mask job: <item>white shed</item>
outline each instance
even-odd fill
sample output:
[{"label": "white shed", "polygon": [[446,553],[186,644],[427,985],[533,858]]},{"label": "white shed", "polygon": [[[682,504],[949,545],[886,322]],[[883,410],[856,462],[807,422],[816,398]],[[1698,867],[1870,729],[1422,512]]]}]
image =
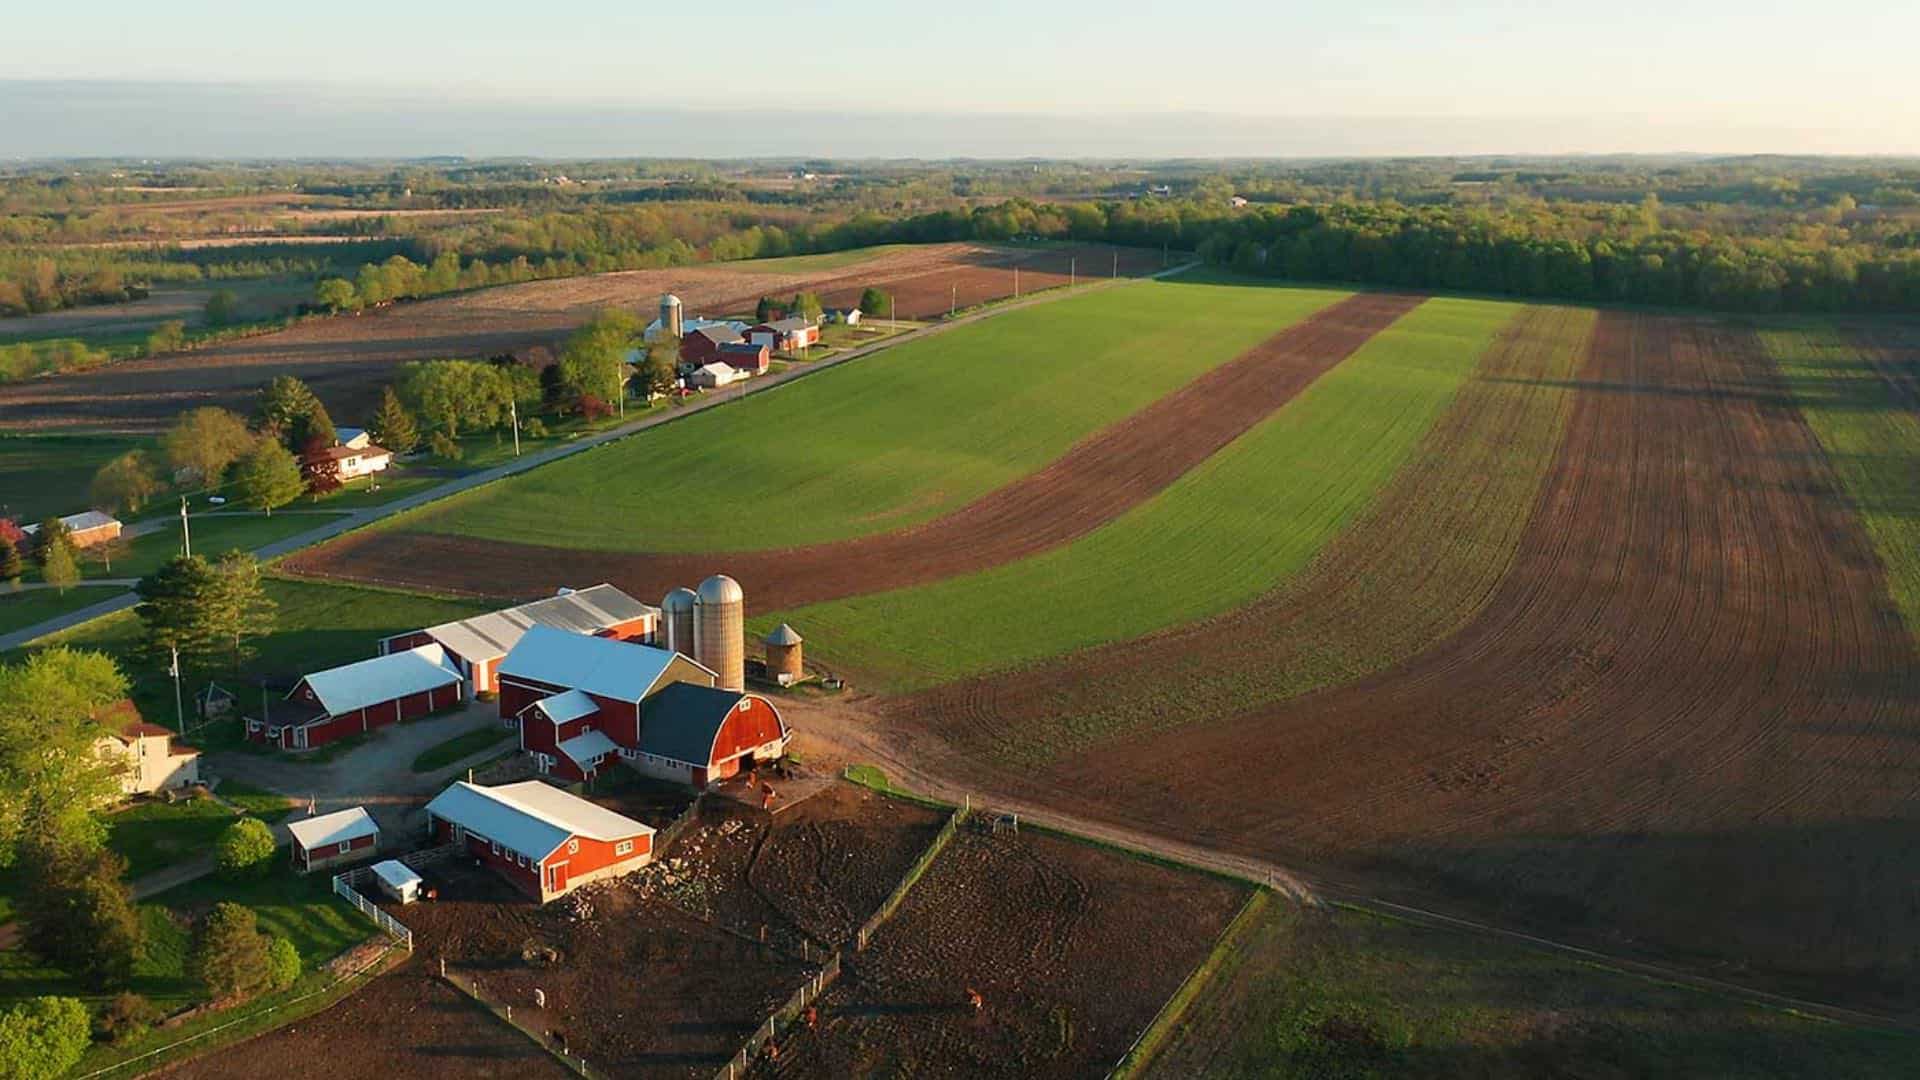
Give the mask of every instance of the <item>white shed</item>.
[{"label": "white shed", "polygon": [[424,882],[418,873],[397,860],[386,860],[376,864],[371,868],[380,885],[381,890],[401,904],[409,904],[416,901]]}]

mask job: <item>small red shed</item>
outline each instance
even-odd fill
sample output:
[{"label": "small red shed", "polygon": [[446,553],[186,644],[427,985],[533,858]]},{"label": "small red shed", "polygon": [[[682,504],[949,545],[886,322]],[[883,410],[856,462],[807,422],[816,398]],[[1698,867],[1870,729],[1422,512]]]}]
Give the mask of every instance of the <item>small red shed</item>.
[{"label": "small red shed", "polygon": [[303,873],[372,856],[378,849],[379,827],[363,807],[356,807],[291,822],[287,827],[291,837],[292,863],[297,872]]}]

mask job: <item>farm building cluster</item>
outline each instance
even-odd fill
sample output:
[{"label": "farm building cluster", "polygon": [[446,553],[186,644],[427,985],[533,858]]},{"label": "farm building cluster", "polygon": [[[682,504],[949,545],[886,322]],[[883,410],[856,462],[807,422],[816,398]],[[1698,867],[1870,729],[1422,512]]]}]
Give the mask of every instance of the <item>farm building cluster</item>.
[{"label": "farm building cluster", "polygon": [[[608,583],[383,639],[375,657],[302,676],[273,716],[247,720],[247,737],[286,750],[311,750],[340,739],[490,697],[539,774],[565,781],[589,781],[615,761],[654,778],[703,787],[784,754],[791,734],[772,702],[746,689],[743,592],[731,578],[715,574],[694,590],[677,588],[656,609]],[[785,686],[802,672],[799,635],[783,624],[767,641],[769,678]]]},{"label": "farm building cluster", "polygon": [[[681,388],[688,390],[717,388],[767,373],[774,353],[799,353],[820,341],[820,326],[812,319],[794,316],[753,325],[744,321],[685,316],[681,299],[671,293],[661,297],[659,316],[644,329],[644,340],[655,341],[664,333],[680,341],[678,373]],[[860,315],[856,308],[836,314],[840,319],[857,325]]]}]

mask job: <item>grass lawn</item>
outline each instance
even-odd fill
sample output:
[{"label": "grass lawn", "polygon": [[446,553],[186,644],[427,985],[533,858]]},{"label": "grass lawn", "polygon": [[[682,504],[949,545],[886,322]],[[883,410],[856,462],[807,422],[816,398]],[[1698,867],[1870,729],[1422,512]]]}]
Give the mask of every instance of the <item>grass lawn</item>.
[{"label": "grass lawn", "polygon": [[[1145,633],[1231,609],[1285,582],[1366,509],[1411,455],[1501,328],[1521,310],[1513,304],[1439,299],[1429,301],[1379,334],[1283,408],[1143,505],[1072,544],[1038,556],[934,584],[760,615],[749,632],[762,633],[784,620],[806,628],[810,646],[896,690],[915,688]],[[1135,290],[1122,288],[1098,296],[1125,296]]]},{"label": "grass lawn", "polygon": [[1859,1029],[1770,1009],[1472,935],[1422,927],[1342,907],[1310,909],[1274,902],[1240,935],[1146,1074],[1151,1076],[1474,1077],[1699,1077],[1734,1078],[1910,1076],[1920,1053],[1920,1038]]},{"label": "grass lawn", "polygon": [[417,493],[447,481],[448,477],[432,475],[410,475],[405,466],[395,466],[382,473],[349,481],[339,490],[318,500],[303,498],[294,504],[292,508],[347,511],[376,506]]},{"label": "grass lawn", "polygon": [[222,798],[240,807],[251,815],[259,817],[271,824],[276,823],[288,816],[301,806],[299,800],[233,780],[221,780],[216,792]]},{"label": "grass lawn", "polygon": [[63,593],[50,589],[27,590],[16,593],[8,592],[4,584],[0,582],[0,633],[11,632],[71,612],[116,595],[125,590],[111,586],[91,587],[81,586],[70,589]]},{"label": "grass lawn", "polygon": [[109,460],[129,450],[152,445],[145,437],[116,435],[0,435],[0,517],[10,517],[23,524],[36,522],[50,516],[76,513],[88,509],[87,492],[94,472]]},{"label": "grass lawn", "polygon": [[172,803],[143,801],[108,816],[108,846],[128,860],[127,880],[131,881],[212,849],[215,840],[236,818],[232,811],[215,800],[202,798]]},{"label": "grass lawn", "polygon": [[[273,515],[218,516],[196,515],[189,522],[194,553],[212,558],[231,550],[251,550],[323,526],[333,519],[329,516],[281,513]],[[97,577],[136,578],[148,575],[181,552],[181,536],[175,517],[165,528],[134,538],[112,557],[110,567],[100,558],[89,553],[85,560],[85,573]]]},{"label": "grass lawn", "polygon": [[1154,282],[1096,292],[1016,311],[957,332],[905,343],[867,359],[713,409],[434,505],[406,517],[398,527],[515,541],[550,534],[553,521],[567,520],[569,546],[610,550],[726,550],[834,540],[922,523],[1044,466],[1085,436],[1132,413],[1343,296],[1338,291],[1261,286]]},{"label": "grass lawn", "polygon": [[1895,399],[1888,381],[1873,364],[1873,351],[1831,323],[1810,321],[1760,333],[1761,339],[1788,384],[1801,411],[1816,434],[1867,531],[1886,571],[1889,589],[1910,632],[1920,636],[1920,462],[1920,418],[1909,405]]},{"label": "grass lawn", "polygon": [[434,771],[513,738],[513,732],[506,730],[499,723],[488,722],[474,729],[453,737],[422,751],[411,764],[412,772],[425,773]]},{"label": "grass lawn", "polygon": [[347,948],[366,939],[375,930],[371,922],[331,894],[331,875],[323,872],[300,877],[284,864],[284,858],[278,859],[266,877],[243,881],[229,881],[213,875],[180,886],[154,897],[152,901],[195,916],[220,901],[241,903],[255,911],[261,930],[289,939],[299,949],[304,966],[310,969],[333,958]]}]

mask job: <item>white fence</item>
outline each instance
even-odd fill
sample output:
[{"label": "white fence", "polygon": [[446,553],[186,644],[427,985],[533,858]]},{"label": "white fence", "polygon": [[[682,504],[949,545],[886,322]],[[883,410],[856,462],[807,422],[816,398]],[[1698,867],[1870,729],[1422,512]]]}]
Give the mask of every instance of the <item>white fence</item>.
[{"label": "white fence", "polygon": [[413,948],[413,936],[410,930],[356,890],[348,881],[349,877],[356,875],[371,876],[371,871],[364,869],[334,876],[332,883],[333,892],[347,901],[371,919],[397,942],[411,952]]}]

